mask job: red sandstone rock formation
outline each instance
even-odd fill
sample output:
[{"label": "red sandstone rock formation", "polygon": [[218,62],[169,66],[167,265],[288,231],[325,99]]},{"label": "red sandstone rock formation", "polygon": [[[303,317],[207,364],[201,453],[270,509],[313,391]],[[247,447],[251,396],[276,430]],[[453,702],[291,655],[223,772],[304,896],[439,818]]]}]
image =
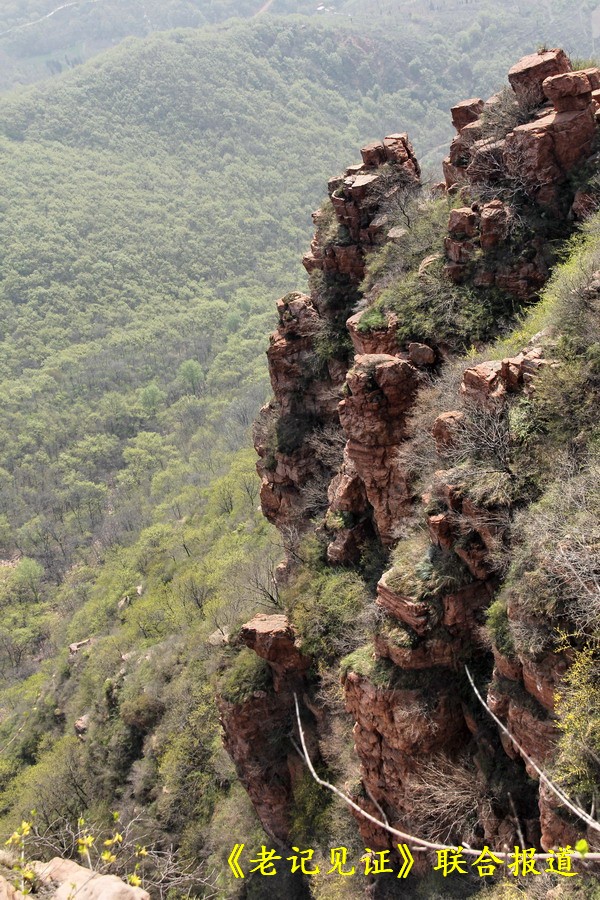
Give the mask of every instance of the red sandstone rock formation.
[{"label": "red sandstone rock formation", "polygon": [[417,371],[408,361],[383,354],[356,356],[354,368],[348,373],[346,381],[348,395],[339,405],[340,421],[347,439],[346,452],[364,486],[367,499],[373,510],[373,520],[383,544],[390,545],[394,539],[394,526],[403,508],[410,504],[411,494],[406,474],[396,460],[397,448],[405,434],[405,414],[412,406],[418,383]]},{"label": "red sandstone rock formation", "polygon": [[524,57],[509,70],[508,79],[518,99],[528,105],[533,105],[543,99],[542,84],[546,78],[570,71],[572,67],[570,61],[562,49],[553,49],[538,52]]},{"label": "red sandstone rock formation", "polygon": [[[350,670],[344,678],[344,686],[346,707],[355,720],[354,739],[356,750],[361,761],[361,776],[368,795],[384,809],[396,827],[403,828],[410,805],[410,784],[408,776],[417,773],[423,760],[440,749],[450,754],[467,741],[467,732],[458,697],[450,693],[424,687],[420,689],[396,687],[387,688],[375,686],[368,679]],[[393,839],[386,832],[376,829],[363,819],[358,819],[363,840],[373,840],[376,847],[390,847]]]},{"label": "red sandstone rock formation", "polygon": [[249,795],[266,832],[276,840],[285,842],[290,837],[290,813],[293,796],[293,787],[299,773],[295,758],[290,756],[282,739],[292,728],[294,717],[293,693],[297,691],[301,696],[305,686],[304,680],[311,661],[298,650],[294,629],[284,615],[269,616],[260,614],[241,627],[239,640],[267,661],[273,677],[273,690],[258,690],[248,699],[240,703],[233,703],[220,696],[218,702],[225,746],[235,765],[239,777]]},{"label": "red sandstone rock formation", "polygon": [[[469,277],[475,285],[501,288],[522,300],[531,299],[543,285],[549,274],[542,247],[534,242],[524,255],[522,245],[517,258],[502,263],[492,256],[509,236],[515,216],[511,198],[517,195],[551,211],[555,217],[566,220],[568,216],[583,217],[597,206],[595,197],[584,199],[585,191],[576,204],[567,182],[568,175],[591,155],[596,140],[598,103],[594,96],[600,84],[600,69],[592,68],[573,72],[571,64],[562,50],[549,50],[525,57],[510,70],[509,79],[523,115],[529,114],[529,120],[514,127],[499,139],[497,131],[486,129],[486,111],[493,109],[499,98],[491,98],[486,104],[468,99],[452,109],[452,118],[458,133],[444,162],[445,183],[448,189],[461,188],[461,195],[470,198],[498,193],[485,204],[453,210],[450,215],[445,249],[447,258],[446,275],[452,282],[461,283]],[[483,259],[477,259],[478,251],[483,251]]]},{"label": "red sandstone rock formation", "polygon": [[339,224],[347,229],[349,241],[343,243],[333,242],[323,246],[317,233],[311,244],[311,250],[303,257],[303,264],[309,273],[318,269],[324,272],[345,275],[358,284],[364,274],[365,251],[385,238],[386,219],[377,214],[383,188],[380,169],[386,163],[392,164],[402,182],[414,185],[419,183],[420,168],[407,134],[388,135],[382,142],[373,142],[362,149],[363,165],[349,167],[343,175],[329,180],[329,195]]},{"label": "red sandstone rock formation", "polygon": [[[278,302],[279,324],[267,352],[275,401],[263,411],[256,439],[262,483],[261,502],[266,516],[283,530],[292,524],[309,527],[302,489],[318,474],[329,506],[320,532],[329,536],[328,561],[333,565],[352,565],[374,533],[385,547],[393,547],[404,520],[413,515],[426,525],[430,543],[427,554],[440,554],[462,567],[459,581],[428,593],[399,587],[389,571],[378,581],[376,602],[386,616],[372,644],[375,658],[395,668],[388,688],[350,667],[344,678],[345,705],[355,720],[354,736],[367,798],[360,802],[376,815],[380,804],[392,823],[411,826],[410,780],[434,753],[465,752],[483,779],[499,757],[531,799],[536,774],[525,755],[544,765],[551,758],[557,734],[553,718],[554,694],[570,661],[564,657],[507,656],[493,647],[494,671],[488,694],[489,705],[510,730],[515,744],[458,695],[455,681],[469,657],[492,660],[492,651],[482,643],[483,616],[498,586],[493,554],[505,539],[511,506],[489,509],[472,498],[456,470],[440,471],[420,502],[399,456],[421,385],[442,364],[446,348],[415,341],[403,346],[397,339],[397,314],[386,314],[379,328],[360,330],[364,310],[346,318],[356,358],[315,367],[315,337],[336,315],[315,289],[310,296],[292,293]],[[596,111],[600,96],[600,69],[574,71],[563,51],[550,50],[523,59],[508,73],[516,103],[530,118],[501,139],[486,137],[485,115],[498,99],[462,101],[451,110],[457,134],[444,167],[447,188],[460,186],[462,206],[449,212],[445,273],[451,280],[506,292],[522,300],[533,299],[549,275],[542,238],[521,242],[515,257],[512,242],[521,222],[510,191],[520,191],[520,200],[564,223],[586,205],[568,194],[567,175],[590,154],[596,134]],[[256,754],[260,736],[289,724],[291,684],[302,693],[308,662],[297,647],[293,630],[283,616],[256,618],[242,629],[242,639],[268,662],[274,676],[274,689],[235,707],[221,702],[228,747],[261,818],[281,840],[289,834],[289,805],[295,770],[291,760]],[[407,136],[400,133],[362,147],[362,162],[329,182],[329,195],[344,239],[326,243],[318,228],[304,266],[347,286],[348,296],[356,297],[368,252],[386,240],[402,242],[404,229],[390,229],[378,206],[382,193],[392,191],[386,167],[394,169],[398,187],[418,183],[419,167]],[[540,368],[554,365],[541,346],[530,346],[513,357],[466,366],[458,395],[433,424],[432,435],[442,461],[447,460],[464,433],[466,413],[475,405],[491,416],[519,392],[532,393]],[[268,440],[268,421],[284,418],[341,424],[347,444],[338,471],[323,469],[304,437],[294,449],[280,449]],[[530,841],[548,847],[573,840],[570,824],[541,789],[537,817],[532,802],[519,808],[520,825]],[[491,804],[480,798],[481,838],[495,847],[519,842],[514,812],[506,796]],[[359,818],[361,834],[371,847],[389,847],[386,834]],[[419,277],[441,256],[435,252],[422,261]]]}]

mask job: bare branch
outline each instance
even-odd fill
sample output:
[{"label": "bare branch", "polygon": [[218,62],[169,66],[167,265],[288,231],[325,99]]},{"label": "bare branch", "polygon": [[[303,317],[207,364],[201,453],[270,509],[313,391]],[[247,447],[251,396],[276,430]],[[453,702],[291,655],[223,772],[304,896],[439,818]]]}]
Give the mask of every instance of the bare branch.
[{"label": "bare branch", "polygon": [[[297,694],[294,693],[296,720],[300,737],[302,749],[298,748],[294,741],[297,751],[303,758],[313,779],[321,786],[325,788],[335,795],[362,817],[402,841],[411,844],[414,851],[441,850],[455,850],[456,846],[426,840],[417,836],[399,830],[370,814],[334,785],[321,778],[316,772],[309,755],[301,720],[299,704]],[[478,857],[484,851],[463,845],[462,851],[465,856]],[[501,859],[509,859],[514,855],[505,851],[494,850],[492,852]],[[585,860],[600,860],[600,853],[593,852],[585,854]],[[538,853],[536,859],[547,859],[554,858],[555,853]],[[600,826],[583,811],[580,812],[593,823],[596,830],[600,830]],[[478,692],[471,680],[474,689],[482,702],[484,702]],[[502,724],[497,720],[498,724],[503,728]],[[578,810],[573,806],[573,810]]]}]

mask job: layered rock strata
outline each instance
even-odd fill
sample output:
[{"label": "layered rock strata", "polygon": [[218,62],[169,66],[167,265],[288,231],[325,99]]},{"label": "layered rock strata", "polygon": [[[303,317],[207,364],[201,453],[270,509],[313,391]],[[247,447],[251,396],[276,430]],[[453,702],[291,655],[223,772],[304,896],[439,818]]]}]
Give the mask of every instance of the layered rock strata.
[{"label": "layered rock strata", "polygon": [[[378,580],[376,600],[382,615],[369,652],[346,666],[343,681],[346,709],[355,721],[354,736],[363,788],[358,801],[373,814],[384,812],[390,822],[418,834],[423,826],[411,799],[414,786],[431,777],[431,765],[466,765],[481,785],[473,840],[497,848],[519,844],[521,831],[530,844],[547,848],[574,842],[574,825],[539,782],[528,758],[543,766],[551,760],[557,733],[553,715],[554,694],[569,663],[568,657],[504,656],[483,634],[485,614],[498,588],[497,554],[508,547],[512,502],[510,490],[490,501],[475,498],[468,474],[452,463],[453,450],[465,437],[470,417],[500,421],[514,395],[535,393],[539,371],[554,365],[539,339],[511,358],[467,364],[455,397],[433,423],[430,435],[441,464],[426,492],[417,491],[404,450],[422,386],[434,380],[449,355],[442,342],[398,339],[399,311],[382,313],[373,327],[364,327],[369,310],[353,311],[369,252],[383,244],[402,242],[405,229],[387,220],[385,199],[403,190],[419,191],[419,167],[407,136],[399,133],[362,148],[362,161],[328,183],[331,208],[314,214],[317,232],[303,263],[311,275],[311,295],[290,294],[278,302],[279,324],[267,351],[274,399],[262,412],[255,434],[263,511],[283,532],[307,530],[316,511],[321,515],[319,533],[328,537],[327,558],[332,565],[354,565],[370,541],[395,552],[395,565]],[[565,237],[578,202],[567,177],[594,151],[600,70],[592,68],[575,72],[563,51],[550,49],[523,59],[508,74],[515,98],[467,99],[451,109],[457,136],[444,163],[445,184],[450,198],[444,245],[421,261],[418,278],[442,259],[446,279],[527,302],[535,299],[551,271],[545,234],[527,234],[526,215],[532,212]],[[274,694],[252,699],[245,710],[222,708],[227,744],[260,815],[282,840],[290,833],[285,807],[293,792],[290,761],[279,760],[279,790],[274,796],[276,759],[261,762],[252,749],[258,717],[279,729],[289,708],[290,678],[300,691],[308,662],[297,656],[292,632],[272,643],[285,648],[283,670],[277,649],[268,649],[258,628],[250,622],[241,637],[273,666]],[[477,704],[464,678],[465,662],[489,675],[488,703],[515,740],[506,737]],[[355,355],[322,354],[322,333],[344,321]],[[314,438],[329,428],[342,433],[343,454],[337,462],[317,452]],[[367,846],[391,847],[388,835],[359,817],[357,821]],[[510,126],[500,135],[488,125],[499,103],[508,103]],[[263,774],[252,782],[242,763],[246,752]],[[497,478],[510,486],[513,474],[508,462]]]},{"label": "layered rock strata", "polygon": [[[291,749],[287,737],[294,726],[294,693],[304,696],[306,674],[312,662],[299,651],[294,630],[285,615],[258,615],[242,627],[238,640],[267,662],[272,678],[272,688],[255,690],[249,698],[241,702],[231,702],[221,696],[219,700],[220,719],[225,737],[225,747],[235,764],[238,776],[246,789],[267,834],[279,842],[290,842],[290,819],[295,783],[303,774],[296,755]],[[308,735],[313,754],[319,756],[309,729]]]},{"label": "layered rock strata", "polygon": [[[380,211],[381,202],[399,189],[416,189],[419,183],[420,169],[407,134],[394,134],[362,149],[363,164],[349,167],[343,175],[329,180],[329,194],[337,229],[334,237],[326,237],[318,227],[310,251],[302,260],[309,274],[319,272],[323,279],[309,296],[297,293],[290,294],[278,301],[279,326],[271,338],[267,354],[274,399],[261,413],[254,434],[255,446],[260,458],[258,469],[261,476],[261,504],[266,517],[280,528],[300,528],[313,509],[307,508],[306,494],[314,494],[314,486],[329,482],[334,473],[323,460],[317,459],[309,435],[332,423],[339,425],[338,405],[348,366],[346,357],[324,358],[319,343],[333,331],[343,329],[353,301],[357,299],[356,287],[363,277],[365,256],[368,251],[385,240],[387,219]],[[356,523],[363,537],[368,531],[361,509]],[[319,223],[323,214],[318,211],[313,218]],[[349,544],[356,543],[355,534],[348,537]]]},{"label": "layered rock strata", "polygon": [[[597,199],[584,191],[574,192],[568,177],[590,157],[596,145],[600,69],[590,68],[574,72],[570,62],[562,50],[551,50],[525,57],[510,70],[509,79],[514,92],[512,104],[497,94],[487,101],[467,100],[453,108],[453,121],[458,133],[443,164],[446,187],[451,191],[458,191],[471,205],[452,211],[445,247],[447,260],[445,271],[450,280],[460,284],[467,279],[474,285],[501,289],[523,301],[533,299],[548,277],[550,260],[541,233],[529,239],[524,237],[522,206],[527,200],[538,205],[556,219],[583,217],[597,206]],[[500,253],[508,237],[517,234],[518,252]]]}]

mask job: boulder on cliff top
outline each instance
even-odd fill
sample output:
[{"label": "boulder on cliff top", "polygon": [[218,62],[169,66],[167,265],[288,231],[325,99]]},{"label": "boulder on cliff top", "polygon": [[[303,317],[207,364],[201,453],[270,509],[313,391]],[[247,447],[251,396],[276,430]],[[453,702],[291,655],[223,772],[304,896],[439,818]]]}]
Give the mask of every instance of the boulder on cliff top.
[{"label": "boulder on cliff top", "polygon": [[421,172],[419,164],[412,144],[407,133],[396,133],[385,136],[383,142],[387,161],[401,165],[408,175],[418,180]]},{"label": "boulder on cliff top", "polygon": [[484,107],[484,101],[480,98],[471,98],[460,102],[451,108],[452,122],[459,134],[465,126],[477,120]]},{"label": "boulder on cliff top", "polygon": [[509,70],[508,79],[519,101],[531,106],[543,102],[544,94],[542,87],[543,81],[548,77],[562,74],[572,70],[571,62],[563,50],[557,48],[538,52],[524,57],[520,60]]},{"label": "boulder on cliff top", "polygon": [[257,614],[253,619],[242,626],[240,633],[240,639],[259,656],[267,661],[276,675],[280,676],[293,671],[303,673],[310,667],[310,659],[302,654],[296,645],[296,633],[293,626],[285,615],[281,614],[270,615],[262,614]]},{"label": "boulder on cliff top", "polygon": [[469,207],[460,207],[451,211],[449,216],[448,227],[448,231],[453,238],[464,236],[472,237],[477,233],[478,227],[478,215]]},{"label": "boulder on cliff top", "polygon": [[545,96],[554,103],[557,99],[567,97],[575,97],[579,95],[591,93],[593,89],[587,74],[583,71],[576,71],[550,76],[544,79],[542,86]]},{"label": "boulder on cliff top", "polygon": [[370,167],[376,167],[386,162],[386,152],[382,141],[375,141],[370,143],[361,149],[361,155],[365,166]]}]

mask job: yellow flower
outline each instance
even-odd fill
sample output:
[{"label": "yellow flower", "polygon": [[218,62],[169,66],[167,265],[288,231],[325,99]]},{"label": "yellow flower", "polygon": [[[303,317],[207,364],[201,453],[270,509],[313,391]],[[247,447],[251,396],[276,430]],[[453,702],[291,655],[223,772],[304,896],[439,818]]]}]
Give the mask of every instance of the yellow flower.
[{"label": "yellow flower", "polygon": [[136,856],[145,857],[149,854],[145,846],[141,847],[139,845],[136,849]]},{"label": "yellow flower", "polygon": [[29,834],[31,830],[31,823],[24,820],[23,820],[21,824],[21,826],[20,830],[22,835],[25,836]]},{"label": "yellow flower", "polygon": [[141,879],[138,875],[134,874],[127,875],[127,880],[129,884],[135,887],[139,887],[142,883]]},{"label": "yellow flower", "polygon": [[108,864],[111,864],[115,862],[117,857],[108,850],[104,850],[101,856],[102,861]]}]

